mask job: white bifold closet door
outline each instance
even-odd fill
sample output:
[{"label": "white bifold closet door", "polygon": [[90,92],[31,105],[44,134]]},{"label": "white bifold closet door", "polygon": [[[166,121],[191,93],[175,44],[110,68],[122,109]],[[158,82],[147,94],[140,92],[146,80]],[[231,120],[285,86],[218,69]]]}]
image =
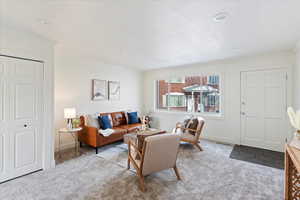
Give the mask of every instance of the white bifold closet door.
[{"label": "white bifold closet door", "polygon": [[42,117],[43,111],[43,63],[33,61],[0,56],[0,183],[7,180],[32,172],[36,171],[42,168],[42,151],[43,123]]}]

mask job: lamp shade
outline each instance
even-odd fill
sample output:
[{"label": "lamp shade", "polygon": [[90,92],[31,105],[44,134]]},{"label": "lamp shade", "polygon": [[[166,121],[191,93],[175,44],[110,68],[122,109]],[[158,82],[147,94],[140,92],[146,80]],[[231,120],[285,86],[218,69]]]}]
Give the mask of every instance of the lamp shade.
[{"label": "lamp shade", "polygon": [[69,119],[76,118],[76,109],[74,108],[65,108],[64,111],[64,118]]}]

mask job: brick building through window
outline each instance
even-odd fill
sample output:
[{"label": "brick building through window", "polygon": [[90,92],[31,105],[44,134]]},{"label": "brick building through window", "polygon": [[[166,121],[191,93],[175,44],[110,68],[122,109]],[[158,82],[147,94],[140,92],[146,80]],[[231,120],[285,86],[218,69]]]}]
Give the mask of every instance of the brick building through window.
[{"label": "brick building through window", "polygon": [[169,110],[191,112],[201,112],[220,113],[220,104],[219,75],[211,75],[209,76],[188,76],[181,78],[175,78],[167,80],[157,80],[157,109],[162,110]]}]

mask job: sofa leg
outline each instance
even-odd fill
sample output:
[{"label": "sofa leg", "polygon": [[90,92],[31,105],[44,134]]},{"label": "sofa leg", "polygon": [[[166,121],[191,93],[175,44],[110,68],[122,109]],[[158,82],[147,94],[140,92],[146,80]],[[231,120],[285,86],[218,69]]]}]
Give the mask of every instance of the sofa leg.
[{"label": "sofa leg", "polygon": [[96,154],[98,154],[98,148],[96,147],[95,146]]}]

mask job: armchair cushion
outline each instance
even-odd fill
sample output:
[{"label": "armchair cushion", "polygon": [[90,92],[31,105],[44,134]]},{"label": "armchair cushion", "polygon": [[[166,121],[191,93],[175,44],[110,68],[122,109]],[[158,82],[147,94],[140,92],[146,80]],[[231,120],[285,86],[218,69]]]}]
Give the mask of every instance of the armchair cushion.
[{"label": "armchair cushion", "polygon": [[187,132],[182,134],[181,135],[181,139],[190,141],[194,141],[196,139],[195,136]]},{"label": "armchair cushion", "polygon": [[180,141],[180,136],[176,134],[159,134],[161,135],[156,135],[148,137],[145,140],[146,146],[144,154],[144,159],[142,173],[144,175],[148,175],[148,174],[166,169],[173,168],[176,164],[177,155]]}]

